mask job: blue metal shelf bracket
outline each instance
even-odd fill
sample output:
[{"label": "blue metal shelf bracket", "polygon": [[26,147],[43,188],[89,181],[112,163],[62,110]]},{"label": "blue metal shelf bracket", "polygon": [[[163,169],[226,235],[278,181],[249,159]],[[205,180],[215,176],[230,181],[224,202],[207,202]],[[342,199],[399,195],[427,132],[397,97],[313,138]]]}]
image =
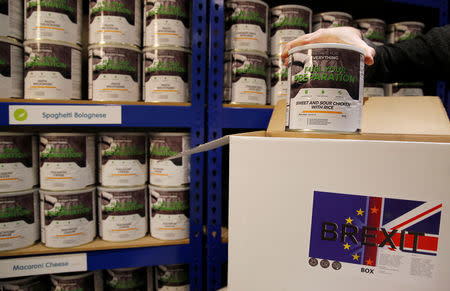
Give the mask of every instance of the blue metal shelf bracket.
[{"label": "blue metal shelf bracket", "polygon": [[[192,113],[191,142],[191,147],[194,147],[205,142],[205,119],[206,83],[207,69],[206,65],[207,61],[206,56],[208,43],[206,39],[207,35],[207,0],[194,0],[192,4],[192,77],[191,91]],[[204,290],[203,285],[203,208],[204,154],[198,154],[191,157],[190,212],[190,240],[192,256],[192,260],[190,263],[190,290],[195,291],[199,291]]]},{"label": "blue metal shelf bracket", "polygon": [[[208,94],[208,112],[207,116],[208,132],[208,141],[222,137],[222,121],[223,81],[223,62],[224,40],[224,0],[212,0],[209,7],[210,11],[209,24],[210,28],[209,35],[210,42],[209,53]],[[207,203],[208,207],[207,214],[207,236],[206,249],[207,255],[206,259],[207,263],[207,282],[206,290],[216,290],[220,288],[221,268],[221,263],[216,255],[220,252],[221,244],[221,221],[222,181],[221,177],[222,169],[222,149],[217,149],[207,153]]]}]

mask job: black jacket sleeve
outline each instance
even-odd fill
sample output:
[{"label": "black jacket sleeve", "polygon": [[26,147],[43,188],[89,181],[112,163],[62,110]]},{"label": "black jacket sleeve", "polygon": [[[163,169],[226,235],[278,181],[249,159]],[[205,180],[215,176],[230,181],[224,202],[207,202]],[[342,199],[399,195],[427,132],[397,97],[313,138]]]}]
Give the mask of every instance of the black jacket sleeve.
[{"label": "black jacket sleeve", "polygon": [[395,44],[387,44],[383,46],[376,47],[375,63],[371,66],[366,66],[366,74],[365,78],[367,82],[412,82],[428,80],[441,80],[446,81],[450,80],[450,25],[433,28],[428,33],[418,36],[414,39],[405,41]]}]

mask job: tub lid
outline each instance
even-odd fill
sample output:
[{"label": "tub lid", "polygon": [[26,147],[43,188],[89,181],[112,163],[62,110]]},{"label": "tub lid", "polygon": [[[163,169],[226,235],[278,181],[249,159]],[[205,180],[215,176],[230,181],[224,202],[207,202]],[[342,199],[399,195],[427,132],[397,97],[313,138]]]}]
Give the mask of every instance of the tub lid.
[{"label": "tub lid", "polygon": [[145,53],[149,51],[157,50],[161,50],[178,51],[185,52],[190,54],[192,53],[191,50],[190,50],[186,48],[174,46],[153,46],[151,47],[144,47],[143,52]]},{"label": "tub lid", "polygon": [[190,136],[190,133],[186,132],[150,132],[149,135],[150,137],[155,136],[164,136],[162,137],[169,136]]},{"label": "tub lid", "polygon": [[45,39],[31,39],[24,41],[23,45],[25,46],[29,44],[36,43],[51,44],[64,46],[68,46],[80,51],[82,50],[82,47],[79,45],[75,43],[66,42],[64,41],[60,41]]},{"label": "tub lid", "polygon": [[150,192],[153,188],[153,190],[164,191],[168,192],[169,191],[185,191],[190,189],[190,186],[180,186],[172,187],[158,186],[149,184],[148,187]]},{"label": "tub lid", "polygon": [[137,46],[123,43],[115,42],[109,42],[107,43],[98,43],[92,44],[88,46],[88,50],[90,50],[96,48],[106,47],[109,48],[117,48],[126,49],[134,51],[141,53],[143,51]]},{"label": "tub lid", "polygon": [[268,59],[268,57],[267,53],[261,51],[251,50],[233,49],[235,50],[230,50],[225,52],[225,56],[228,55],[230,55],[234,53],[244,54],[251,55],[255,55],[263,57],[267,59]]},{"label": "tub lid", "polygon": [[422,30],[425,26],[425,24],[421,22],[411,21],[408,21],[404,22],[399,22],[391,24],[388,25],[388,32],[390,32],[394,31],[397,27],[402,26],[418,26],[422,28]]},{"label": "tub lid", "polygon": [[[148,185],[144,184],[140,186],[121,187],[109,187],[99,186],[96,188],[100,191],[111,192],[128,192],[133,191],[146,190],[147,186]],[[98,193],[100,194],[99,191]]]},{"label": "tub lid", "polygon": [[325,15],[332,15],[330,16],[336,15],[343,16],[347,17],[351,19],[354,18],[349,13],[338,11],[331,11],[327,12],[324,12],[318,13],[313,16],[313,18],[316,18]]},{"label": "tub lid", "polygon": [[289,55],[299,51],[310,49],[331,48],[344,49],[356,51],[365,56],[365,51],[361,48],[354,46],[346,44],[336,43],[315,43],[313,44],[309,44],[301,46],[296,47],[289,50]]},{"label": "tub lid", "polygon": [[231,2],[229,3],[236,2],[252,2],[260,4],[266,6],[268,9],[269,5],[267,3],[260,0],[230,0],[225,2]]},{"label": "tub lid", "polygon": [[272,11],[272,10],[288,8],[294,8],[306,10],[310,12],[311,14],[312,12],[313,11],[309,8],[305,6],[292,4],[289,4],[285,5],[279,5],[271,8],[270,10]]},{"label": "tub lid", "polygon": [[355,20],[354,21],[358,23],[369,22],[375,22],[383,24],[386,24],[384,20],[376,18],[364,18]]},{"label": "tub lid", "polygon": [[39,191],[41,194],[56,195],[56,196],[61,195],[67,195],[85,193],[90,192],[94,192],[96,188],[95,186],[89,186],[87,187],[82,189],[76,190],[49,190],[39,189]]},{"label": "tub lid", "polygon": [[147,136],[147,133],[145,132],[99,132],[98,136]]},{"label": "tub lid", "polygon": [[47,133],[43,132],[39,135],[44,137],[47,136],[55,137],[62,136],[95,136],[95,134],[93,133],[85,133],[67,132],[57,132]]}]

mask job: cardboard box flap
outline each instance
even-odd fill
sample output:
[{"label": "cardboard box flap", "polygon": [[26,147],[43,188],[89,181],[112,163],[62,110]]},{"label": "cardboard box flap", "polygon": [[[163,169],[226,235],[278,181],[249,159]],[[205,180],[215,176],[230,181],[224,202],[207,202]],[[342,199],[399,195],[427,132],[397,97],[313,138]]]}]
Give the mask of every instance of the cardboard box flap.
[{"label": "cardboard box flap", "polygon": [[[419,97],[368,97],[364,103],[362,115],[362,127],[361,134],[350,133],[316,132],[285,132],[286,114],[286,100],[280,100],[275,107],[269,124],[266,132],[262,131],[253,132],[234,135],[235,136],[254,136],[306,138],[337,139],[372,140],[395,141],[428,142],[450,142],[450,122],[441,101],[439,97],[429,96]],[[201,145],[168,158],[170,160],[177,158],[211,150],[229,144],[230,140],[230,136],[225,136],[216,140]]]},{"label": "cardboard box flap", "polygon": [[226,145],[230,143],[230,140],[231,136],[246,136],[265,137],[267,132],[263,131],[253,131],[255,132],[251,132],[231,135],[227,135],[217,139],[198,146],[188,150],[182,152],[174,156],[163,159],[166,160],[172,160],[177,158],[184,157],[199,153],[204,152],[218,148]]},{"label": "cardboard box flap", "polygon": [[416,97],[370,97],[364,104],[362,118],[362,127],[361,132],[366,133],[413,134],[442,135],[450,135],[450,123],[446,112],[439,97],[426,96]]},{"label": "cardboard box flap", "polygon": [[177,154],[177,155],[163,159],[166,160],[171,160],[176,159],[182,157],[189,156],[194,154],[203,152],[218,148],[223,146],[229,144],[230,136],[228,135],[223,137],[206,143],[193,148],[182,152]]},{"label": "cardboard box flap", "polygon": [[276,105],[273,111],[267,130],[268,133],[272,132],[276,132],[285,131],[286,121],[286,100],[279,100]]}]

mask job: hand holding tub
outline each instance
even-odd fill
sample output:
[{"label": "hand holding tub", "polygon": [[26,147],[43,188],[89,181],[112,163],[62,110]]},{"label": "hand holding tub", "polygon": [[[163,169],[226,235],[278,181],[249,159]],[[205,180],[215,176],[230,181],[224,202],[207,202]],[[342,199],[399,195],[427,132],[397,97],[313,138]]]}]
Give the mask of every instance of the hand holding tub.
[{"label": "hand holding tub", "polygon": [[374,63],[375,50],[363,41],[361,33],[358,29],[351,27],[334,27],[332,28],[320,29],[312,33],[307,34],[303,35],[292,41],[287,44],[281,56],[286,59],[286,66],[287,64],[288,51],[293,48],[298,46],[315,43],[339,43],[351,45],[362,48],[365,52],[365,64],[370,65]]}]

